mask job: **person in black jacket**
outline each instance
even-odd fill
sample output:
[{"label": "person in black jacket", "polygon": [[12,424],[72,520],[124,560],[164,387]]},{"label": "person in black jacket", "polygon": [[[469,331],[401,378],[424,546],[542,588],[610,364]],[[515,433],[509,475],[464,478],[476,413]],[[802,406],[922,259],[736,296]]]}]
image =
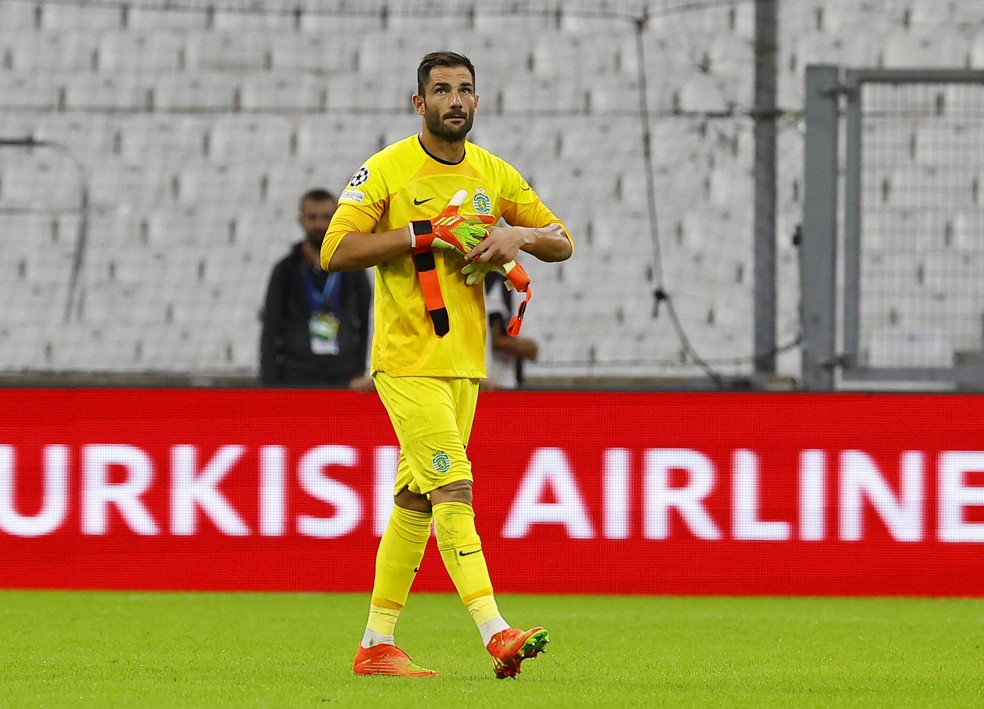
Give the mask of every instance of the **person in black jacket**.
[{"label": "person in black jacket", "polygon": [[263,311],[260,350],[261,382],[267,387],[292,387],[352,388],[361,391],[373,391],[372,377],[366,376],[366,357],[369,338],[369,314],[371,303],[371,288],[365,270],[329,274],[322,270],[319,263],[321,242],[337,206],[336,196],[324,189],[311,189],[301,198],[299,222],[307,238],[293,246],[289,254],[275,265],[270,277]]}]

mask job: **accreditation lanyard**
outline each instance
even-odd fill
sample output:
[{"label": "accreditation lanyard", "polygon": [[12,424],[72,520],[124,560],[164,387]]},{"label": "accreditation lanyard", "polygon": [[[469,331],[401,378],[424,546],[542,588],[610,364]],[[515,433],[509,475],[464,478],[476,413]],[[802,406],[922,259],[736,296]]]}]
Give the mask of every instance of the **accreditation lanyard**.
[{"label": "accreditation lanyard", "polygon": [[339,272],[329,272],[321,290],[317,287],[311,269],[302,264],[301,269],[308,301],[312,312],[331,312],[333,304],[337,307],[336,291],[340,285]]}]

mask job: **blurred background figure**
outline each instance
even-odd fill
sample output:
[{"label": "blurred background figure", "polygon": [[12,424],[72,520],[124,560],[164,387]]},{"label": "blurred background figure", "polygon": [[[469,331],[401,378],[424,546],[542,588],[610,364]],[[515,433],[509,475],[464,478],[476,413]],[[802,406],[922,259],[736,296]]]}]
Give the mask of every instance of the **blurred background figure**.
[{"label": "blurred background figure", "polygon": [[487,378],[482,384],[482,388],[488,390],[520,388],[523,383],[523,370],[525,361],[535,361],[538,355],[538,344],[534,339],[522,336],[509,336],[505,330],[513,311],[513,292],[505,287],[506,279],[502,274],[493,270],[486,277],[484,283],[486,294],[486,309],[488,321],[487,352]]},{"label": "blurred background figure", "polygon": [[299,222],[306,238],[293,246],[288,254],[275,265],[270,277],[263,310],[260,355],[261,382],[266,386],[348,388],[364,391],[373,391],[372,379],[366,375],[371,293],[368,276],[364,270],[330,274],[323,271],[318,263],[322,240],[337,206],[335,194],[323,189],[311,189],[301,198]]}]

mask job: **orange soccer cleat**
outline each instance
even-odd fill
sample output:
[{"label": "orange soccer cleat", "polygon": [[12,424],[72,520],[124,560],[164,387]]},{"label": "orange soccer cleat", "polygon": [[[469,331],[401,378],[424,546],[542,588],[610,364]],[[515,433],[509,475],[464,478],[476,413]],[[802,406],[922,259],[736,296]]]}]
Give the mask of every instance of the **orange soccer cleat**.
[{"label": "orange soccer cleat", "polygon": [[549,642],[548,631],[541,627],[535,627],[527,631],[511,628],[496,633],[488,644],[487,649],[493,659],[493,668],[497,679],[504,679],[508,677],[516,678],[521,673],[521,664],[523,660],[534,658],[541,652],[545,652],[545,646]]},{"label": "orange soccer cleat", "polygon": [[360,646],[353,662],[353,672],[358,675],[373,675],[415,677],[439,677],[439,672],[417,666],[405,652],[394,645],[388,644],[381,644],[368,648]]}]

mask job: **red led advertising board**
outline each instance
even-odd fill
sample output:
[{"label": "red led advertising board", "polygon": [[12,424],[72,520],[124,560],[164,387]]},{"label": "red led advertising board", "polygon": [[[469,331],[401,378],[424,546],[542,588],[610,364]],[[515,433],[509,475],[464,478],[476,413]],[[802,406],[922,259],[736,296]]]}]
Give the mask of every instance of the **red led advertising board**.
[{"label": "red led advertising board", "polygon": [[[553,593],[984,596],[984,397],[922,394],[647,393],[490,392],[482,394],[469,450],[474,469],[477,523],[496,590]],[[341,391],[100,389],[26,390],[0,390],[0,588],[369,591],[375,552],[390,506],[399,447],[378,397]],[[414,590],[452,591],[434,546],[426,554]]]}]

